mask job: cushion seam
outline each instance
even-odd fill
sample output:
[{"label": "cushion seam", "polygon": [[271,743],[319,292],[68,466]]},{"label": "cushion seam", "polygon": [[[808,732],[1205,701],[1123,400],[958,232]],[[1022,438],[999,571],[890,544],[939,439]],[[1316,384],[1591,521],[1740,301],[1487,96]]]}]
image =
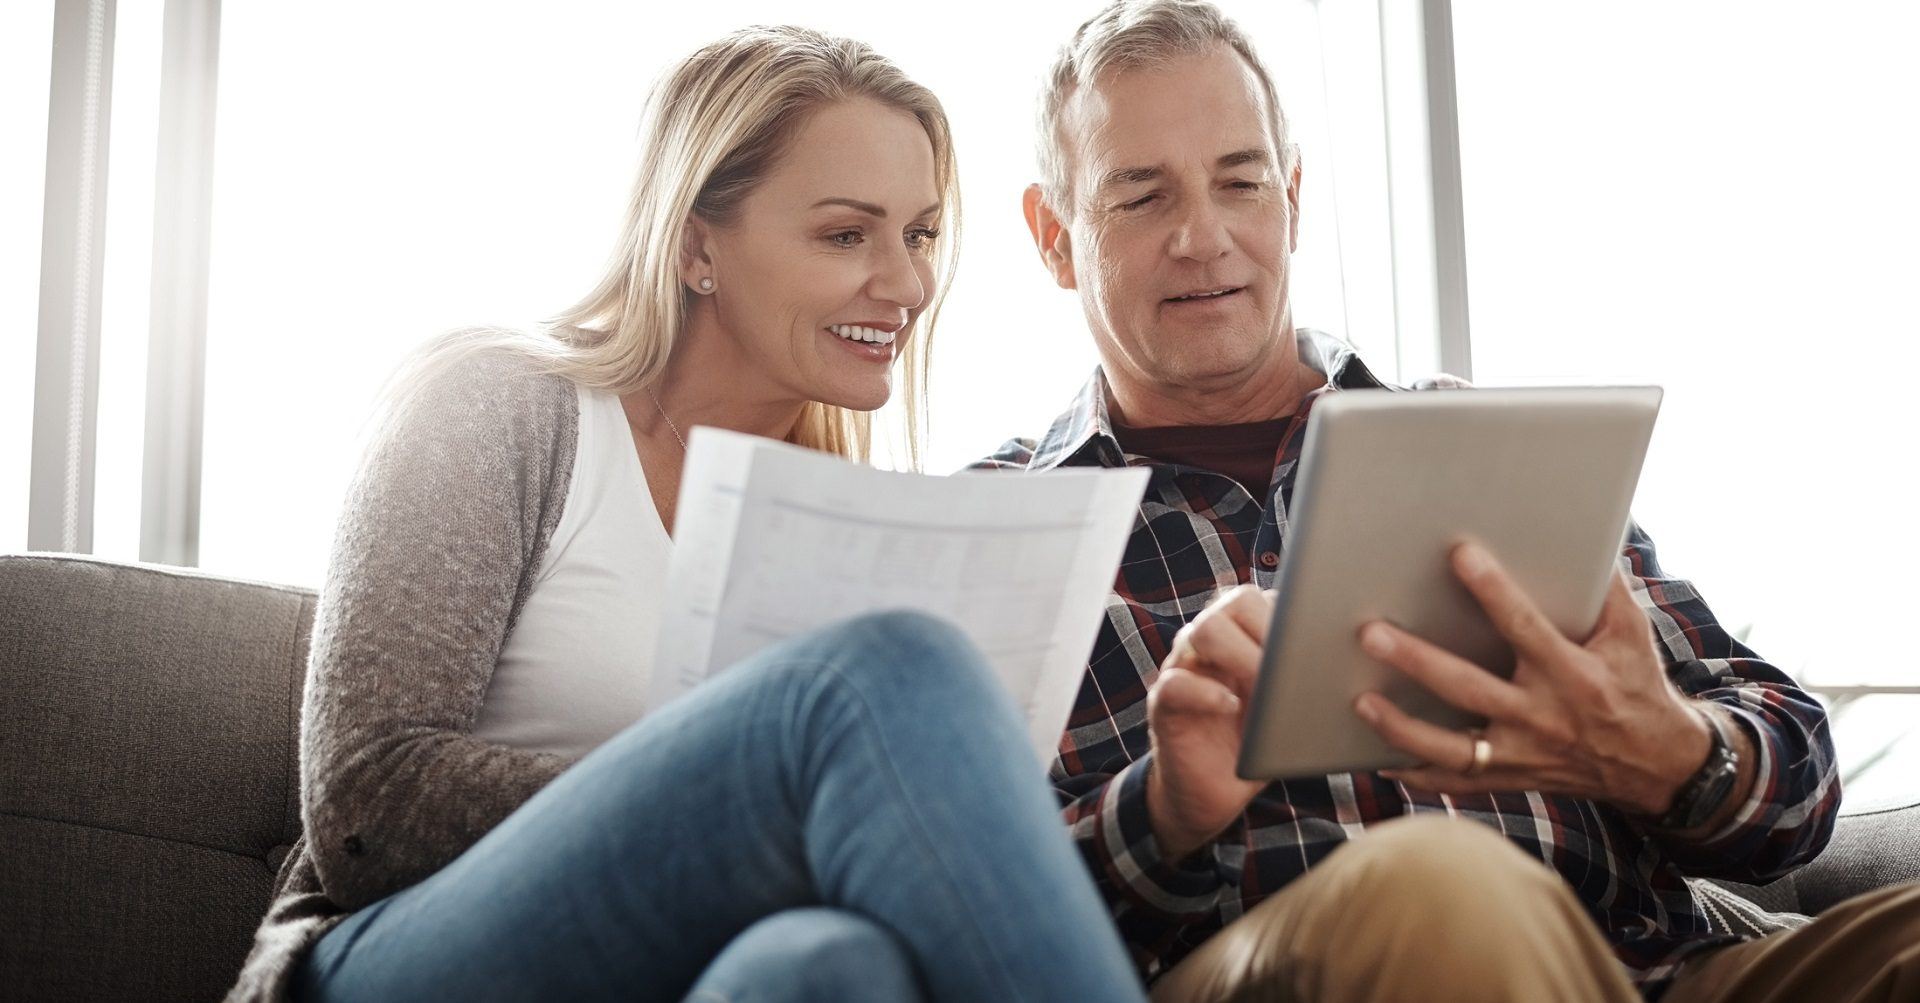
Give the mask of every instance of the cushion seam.
[{"label": "cushion seam", "polygon": [[[290,726],[280,728],[279,745],[281,752],[284,797],[280,823],[280,834],[285,836],[285,827],[290,809],[296,821],[296,827],[303,827],[304,821],[299,815],[299,779],[296,772],[297,738],[301,717],[300,705],[306,665],[292,665],[287,685],[287,706],[291,719]],[[309,626],[313,623],[311,613],[315,601],[313,597],[303,597],[295,613],[292,633],[283,661],[291,662],[295,653],[299,650],[299,636],[303,622]]]},{"label": "cushion seam", "polygon": [[186,846],[255,861],[265,865],[265,854],[257,855],[243,851],[196,841],[155,835],[118,827],[70,819],[45,816],[9,810],[0,809],[0,817],[6,817],[113,833],[180,846]]},{"label": "cushion seam", "polygon": [[46,564],[85,565],[104,569],[127,571],[176,580],[197,581],[261,588],[280,593],[310,596],[316,592],[312,587],[232,577],[190,568],[155,565],[142,562],[118,561],[83,555],[74,555],[28,551],[4,554],[7,559]]},{"label": "cushion seam", "polygon": [[1837,814],[1837,818],[1868,818],[1911,811],[1920,814],[1920,801],[1908,804],[1889,805],[1866,809],[1850,813],[1843,810]]}]

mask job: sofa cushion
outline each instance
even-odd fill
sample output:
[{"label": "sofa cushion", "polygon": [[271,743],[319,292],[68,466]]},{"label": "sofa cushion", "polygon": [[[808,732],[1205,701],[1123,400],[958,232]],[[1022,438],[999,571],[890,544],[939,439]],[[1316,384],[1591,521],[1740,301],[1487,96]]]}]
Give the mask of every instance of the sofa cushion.
[{"label": "sofa cushion", "polygon": [[1724,881],[1713,882],[1769,912],[1817,915],[1848,898],[1888,885],[1920,880],[1920,802],[1850,809],[1843,806],[1830,842],[1813,862],[1764,887]]},{"label": "sofa cushion", "polygon": [[1845,899],[1880,887],[1903,882],[1920,881],[1920,802],[1850,811],[1844,809],[1832,840],[1819,858],[1787,879],[1794,885],[1799,911],[1817,915]]},{"label": "sofa cushion", "polygon": [[0,557],[0,608],[6,611],[0,634],[0,812],[74,822],[264,858],[273,848],[298,838],[297,724],[313,598],[309,591],[246,583],[170,569],[52,556]]},{"label": "sofa cushion", "polygon": [[6,944],[0,947],[0,998],[24,1000],[149,1001],[218,999],[231,984],[270,896],[272,873],[260,860],[220,850],[88,826],[0,814],[0,844],[8,853],[0,865],[0,897],[8,914]]},{"label": "sofa cushion", "polygon": [[0,555],[0,904],[0,998],[116,1000],[206,999],[219,995],[233,979],[269,898],[273,869],[299,834],[296,732],[314,598],[311,591],[234,581],[182,570],[53,555]]}]

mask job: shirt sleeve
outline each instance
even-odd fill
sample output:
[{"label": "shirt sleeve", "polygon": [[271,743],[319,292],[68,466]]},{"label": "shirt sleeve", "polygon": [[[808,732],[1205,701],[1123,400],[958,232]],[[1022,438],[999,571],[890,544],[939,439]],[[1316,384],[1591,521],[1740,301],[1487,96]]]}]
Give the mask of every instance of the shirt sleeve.
[{"label": "shirt sleeve", "polygon": [[1239,856],[1228,849],[1244,845],[1244,815],[1207,846],[1179,862],[1162,857],[1147,814],[1146,781],[1153,766],[1152,751],[1112,773],[1092,771],[1055,779],[1071,834],[1130,951],[1143,969],[1167,954],[1175,938],[1193,923],[1215,920],[1223,895],[1232,895],[1240,882]]},{"label": "shirt sleeve", "polygon": [[1639,526],[1632,525],[1621,560],[1636,597],[1651,622],[1671,680],[1687,695],[1725,708],[1751,740],[1756,753],[1755,780],[1743,804],[1720,829],[1693,840],[1648,827],[1646,832],[1686,874],[1759,884],[1774,880],[1811,860],[1824,848],[1833,830],[1841,793],[1827,716],[1822,705],[1784,673],[1727,633],[1689,582],[1663,575],[1651,540]]},{"label": "shirt sleeve", "polygon": [[355,910],[426,878],[459,855],[570,764],[561,757],[482,742],[469,734],[544,542],[539,527],[562,505],[576,431],[556,417],[572,400],[567,384],[523,371],[525,365],[490,357],[461,360],[405,395],[381,422],[343,505],[314,627],[301,729],[301,809],[314,865],[326,895],[344,909]]}]

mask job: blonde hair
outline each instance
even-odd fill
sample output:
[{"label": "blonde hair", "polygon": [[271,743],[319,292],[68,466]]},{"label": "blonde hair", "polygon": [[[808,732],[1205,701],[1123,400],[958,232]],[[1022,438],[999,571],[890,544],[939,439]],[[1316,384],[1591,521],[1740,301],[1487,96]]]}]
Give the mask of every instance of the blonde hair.
[{"label": "blonde hair", "polygon": [[1285,172],[1290,172],[1298,150],[1289,141],[1288,123],[1271,76],[1242,29],[1215,6],[1204,0],[1116,0],[1082,24],[1060,51],[1043,88],[1040,110],[1038,152],[1042,191],[1049,207],[1064,220],[1072,220],[1074,196],[1070,152],[1061,126],[1066,104],[1078,88],[1089,86],[1108,70],[1158,65],[1177,57],[1224,45],[1240,56],[1254,72],[1266,97],[1270,129]]},{"label": "blonde hair", "polygon": [[[440,358],[465,355],[492,345],[508,344],[532,355],[544,371],[555,372],[589,388],[625,393],[657,382],[687,322],[691,295],[679,278],[683,243],[690,216],[724,227],[736,219],[744,201],[774,169],[810,113],[833,103],[863,97],[911,114],[924,128],[933,148],[936,184],[944,221],[936,255],[938,275],[930,303],[901,354],[901,401],[908,463],[917,469],[925,433],[928,366],[933,328],[952,276],[960,217],[956,165],[948,120],[938,98],[864,43],[796,26],[754,26],[731,33],[699,49],[674,67],[653,91],[643,129],[643,151],[622,230],[605,272],[590,293],[530,335],[488,328],[444,339],[425,353]],[[869,459],[873,442],[871,414],[809,401],[790,441],[862,461]]]}]

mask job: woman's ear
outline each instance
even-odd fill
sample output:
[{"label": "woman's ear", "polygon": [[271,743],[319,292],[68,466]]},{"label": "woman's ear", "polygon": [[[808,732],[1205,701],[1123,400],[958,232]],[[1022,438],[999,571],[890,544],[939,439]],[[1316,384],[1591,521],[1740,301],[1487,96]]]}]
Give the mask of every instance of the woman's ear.
[{"label": "woman's ear", "polygon": [[718,280],[715,274],[711,226],[697,216],[690,215],[683,228],[679,271],[682,284],[697,293],[708,294],[715,290]]}]

